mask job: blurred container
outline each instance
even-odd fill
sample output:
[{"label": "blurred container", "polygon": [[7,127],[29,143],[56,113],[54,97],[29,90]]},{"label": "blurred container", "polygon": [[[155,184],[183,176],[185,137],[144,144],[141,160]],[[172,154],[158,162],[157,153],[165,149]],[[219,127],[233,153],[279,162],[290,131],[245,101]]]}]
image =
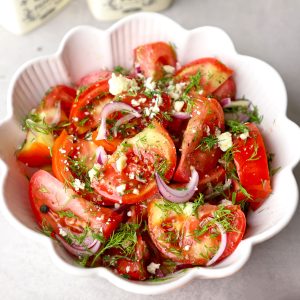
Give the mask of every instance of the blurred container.
[{"label": "blurred container", "polygon": [[172,2],[172,0],[87,0],[90,10],[94,17],[99,20],[113,20],[118,19],[131,13],[139,11],[158,11],[166,9]]},{"label": "blurred container", "polygon": [[70,0],[8,0],[6,1],[2,0],[0,6],[0,22],[3,27],[12,32],[16,34],[23,34],[27,32],[32,30],[48,20],[66,5]]}]

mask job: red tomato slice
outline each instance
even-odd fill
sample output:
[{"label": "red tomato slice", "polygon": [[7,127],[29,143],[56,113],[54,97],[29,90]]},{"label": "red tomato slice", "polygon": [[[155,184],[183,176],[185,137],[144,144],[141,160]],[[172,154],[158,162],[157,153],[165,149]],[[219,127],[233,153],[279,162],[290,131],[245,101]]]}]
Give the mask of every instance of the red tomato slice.
[{"label": "red tomato slice", "polygon": [[95,71],[88,74],[83,77],[78,81],[77,86],[81,87],[84,86],[88,86],[98,81],[100,81],[104,79],[110,79],[112,72],[107,70],[98,70],[100,71]]},{"label": "red tomato slice", "polygon": [[162,42],[157,42],[155,43],[145,44],[134,49],[134,62],[135,66],[141,70],[145,77],[151,77],[156,80],[158,80],[163,77],[164,73],[163,68],[164,65],[169,65],[175,67],[176,63],[176,54],[173,48],[169,44]]},{"label": "red tomato slice", "polygon": [[42,101],[41,108],[41,109],[46,111],[52,108],[56,105],[57,102],[60,102],[62,110],[64,111],[67,117],[68,117],[75,98],[76,98],[76,90],[73,88],[63,85],[58,85],[54,87],[45,95],[45,96]]},{"label": "red tomato slice", "polygon": [[159,171],[168,181],[172,176],[175,168],[176,160],[176,150],[173,142],[165,129],[158,123],[155,120],[151,125],[135,136],[123,142],[113,154],[108,161],[106,165],[104,165],[98,178],[92,182],[92,186],[98,194],[113,202],[127,204],[131,204],[143,201],[155,193],[157,189],[155,180],[153,175],[155,170]]},{"label": "red tomato slice", "polygon": [[112,100],[113,96],[109,92],[109,87],[108,80],[103,80],[93,84],[86,89],[78,95],[73,104],[70,114],[70,120],[78,133],[82,134],[90,130],[95,129],[98,125],[100,120],[100,116],[103,106]]},{"label": "red tomato slice", "polygon": [[25,142],[23,144],[20,150],[17,151],[16,154],[17,159],[25,164],[30,167],[42,167],[51,164],[51,156],[50,151],[53,145],[54,141],[52,134],[46,134],[38,132],[31,130],[30,129],[27,133]]},{"label": "red tomato slice", "polygon": [[[60,234],[59,228],[60,226],[71,229],[74,232],[81,233],[87,226],[95,232],[102,233],[105,238],[108,238],[117,227],[121,220],[121,216],[107,208],[97,206],[91,202],[87,201],[79,196],[70,189],[66,188],[61,182],[47,172],[39,169],[32,177],[29,184],[29,190],[30,202],[35,216],[40,227],[46,227],[51,230],[51,235]],[[63,216],[58,212],[68,212],[68,216]]]},{"label": "red tomato slice", "polygon": [[226,247],[223,253],[217,261],[220,261],[232,253],[236,248],[244,235],[246,224],[245,216],[238,206],[218,206],[207,204],[201,206],[195,211],[191,202],[183,204],[170,204],[166,200],[159,199],[151,201],[148,207],[148,226],[150,235],[157,248],[162,252],[164,256],[176,262],[187,264],[200,265],[204,265],[213,258],[219,247],[221,240],[221,235],[216,223],[225,224],[223,227],[226,231],[227,239]]},{"label": "red tomato slice", "polygon": [[198,185],[198,192],[203,192],[208,188],[215,186],[221,183],[224,183],[226,173],[224,168],[220,166],[218,166],[215,168],[210,170],[204,177],[200,178]]},{"label": "red tomato slice", "polygon": [[205,175],[216,166],[218,160],[221,154],[220,150],[217,147],[204,151],[198,148],[203,137],[210,135],[215,135],[216,130],[218,129],[222,131],[224,128],[224,114],[222,108],[218,102],[218,101],[212,98],[206,98],[202,97],[194,100],[192,116],[188,123],[187,127],[184,133],[181,149],[181,157],[173,179],[179,182],[188,182],[191,175],[191,166],[195,167],[199,174],[200,178]]},{"label": "red tomato slice", "polygon": [[224,98],[228,98],[235,99],[236,95],[236,85],[234,80],[233,77],[230,77],[216,90],[213,93],[213,97],[217,99],[218,100],[220,100]]},{"label": "red tomato slice", "polygon": [[253,208],[259,207],[272,191],[270,181],[267,157],[263,139],[259,130],[255,124],[251,123],[245,123],[249,130],[249,136],[245,141],[238,137],[238,136],[234,138],[234,146],[233,157],[239,179],[241,184],[247,191],[252,198],[247,200]]},{"label": "red tomato slice", "polygon": [[73,143],[73,137],[69,136],[65,129],[63,130],[59,137],[56,139],[52,149],[52,167],[53,173],[58,180],[65,184],[66,183],[72,183],[74,180],[73,176],[69,168],[66,163],[68,162],[68,154],[72,151]]},{"label": "red tomato slice", "polygon": [[117,260],[116,265],[114,269],[118,272],[118,274],[128,277],[129,279],[138,280],[144,280],[148,278],[149,276],[146,269],[146,262],[149,258],[149,252],[146,244],[143,240],[141,235],[139,234],[137,237],[137,242],[135,250],[135,259],[121,258]]},{"label": "red tomato slice", "polygon": [[219,88],[233,73],[233,71],[218,60],[209,56],[208,58],[202,58],[191,62],[185,65],[180,69],[176,72],[175,77],[176,81],[184,82],[185,81],[190,81],[190,77],[195,75],[200,71],[200,81],[199,83],[203,90],[205,95],[209,95]]}]

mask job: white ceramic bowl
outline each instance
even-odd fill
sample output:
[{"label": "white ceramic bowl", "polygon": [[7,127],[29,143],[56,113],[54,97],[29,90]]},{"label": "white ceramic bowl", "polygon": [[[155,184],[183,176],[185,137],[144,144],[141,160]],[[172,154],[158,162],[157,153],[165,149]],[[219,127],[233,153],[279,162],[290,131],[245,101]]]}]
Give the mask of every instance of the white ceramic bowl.
[{"label": "white ceramic bowl", "polygon": [[[1,211],[21,232],[44,246],[40,251],[48,251],[55,264],[68,273],[85,276],[97,276],[108,279],[112,284],[131,292],[143,294],[160,294],[187,283],[193,278],[221,278],[237,272],[246,262],[251,252],[252,246],[268,239],[276,234],[288,224],[296,208],[298,196],[297,184],[292,172],[300,157],[300,128],[286,117],[287,99],[285,87],[278,73],[269,65],[258,59],[238,54],[231,40],[225,32],[216,27],[202,27],[188,31],[162,15],[147,13],[141,13],[123,19],[105,31],[90,27],[82,26],[72,29],[64,38],[55,54],[29,61],[18,70],[11,81],[8,94],[8,114],[0,128],[0,156],[1,196],[0,203]],[[218,265],[208,268],[198,267],[174,274],[170,279],[162,282],[137,282],[129,281],[104,268],[85,269],[78,266],[59,244],[41,234],[38,230],[29,205],[28,196],[28,180],[19,172],[13,152],[25,137],[20,128],[21,119],[38,104],[45,91],[51,86],[61,83],[69,84],[76,81],[84,75],[92,71],[103,68],[111,68],[117,65],[128,67],[132,66],[132,50],[139,45],[159,40],[175,43],[181,65],[200,57],[213,56],[218,58],[234,70],[238,96],[245,96],[258,106],[264,117],[261,125],[268,149],[275,154],[274,167],[281,166],[280,171],[272,178],[273,192],[261,208],[247,216],[248,228],[244,239],[233,254]]]}]

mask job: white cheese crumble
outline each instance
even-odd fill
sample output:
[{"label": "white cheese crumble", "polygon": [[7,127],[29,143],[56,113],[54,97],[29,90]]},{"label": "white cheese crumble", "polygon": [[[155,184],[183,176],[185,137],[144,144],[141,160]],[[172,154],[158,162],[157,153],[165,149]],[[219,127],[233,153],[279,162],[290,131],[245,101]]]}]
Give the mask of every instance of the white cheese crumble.
[{"label": "white cheese crumble", "polygon": [[82,182],[77,178],[76,178],[73,183],[73,188],[74,186],[75,191],[79,191],[81,189],[82,191],[85,187],[85,184]]},{"label": "white cheese crumble", "polygon": [[238,136],[243,140],[246,140],[249,136],[249,131],[247,131],[243,133]]},{"label": "white cheese crumble", "polygon": [[164,71],[169,74],[174,74],[175,70],[175,67],[168,65],[164,65],[163,68]]},{"label": "white cheese crumble", "polygon": [[188,251],[190,249],[190,245],[186,245],[184,248],[185,251]]},{"label": "white cheese crumble", "polygon": [[180,112],[182,109],[185,103],[184,101],[175,101],[174,104],[174,109],[176,112]]},{"label": "white cheese crumble", "polygon": [[128,217],[131,217],[132,216],[132,212],[130,211],[128,211],[127,214]]},{"label": "white cheese crumble", "polygon": [[135,188],[134,188],[132,193],[136,195],[139,195],[139,190]]},{"label": "white cheese crumble", "polygon": [[119,203],[115,203],[114,205],[115,209],[116,209],[120,208],[120,204]]},{"label": "white cheese crumble", "polygon": [[116,191],[119,195],[123,195],[126,189],[126,184],[122,184],[116,187]]},{"label": "white cheese crumble", "polygon": [[152,91],[156,88],[156,84],[153,80],[152,77],[148,77],[144,82],[144,84],[145,88],[151,91]]},{"label": "white cheese crumble", "polygon": [[125,271],[126,269],[126,273],[129,273],[130,271],[130,266],[126,266]]},{"label": "white cheese crumble", "polygon": [[117,95],[132,88],[137,86],[136,81],[133,79],[131,80],[120,74],[118,76],[114,73],[112,73],[112,75],[108,82],[109,84],[109,92],[113,95]]},{"label": "white cheese crumble", "polygon": [[67,236],[67,232],[62,228],[60,226],[59,230],[59,234],[64,237]]},{"label": "white cheese crumble", "polygon": [[229,132],[225,132],[216,137],[218,138],[218,145],[220,149],[224,152],[228,150],[233,145],[232,142],[232,134]]},{"label": "white cheese crumble", "polygon": [[94,164],[93,168],[92,168],[88,171],[88,175],[90,180],[90,182],[92,182],[94,178],[97,174],[101,167],[101,165],[97,163],[95,164]]},{"label": "white cheese crumble", "polygon": [[126,166],[127,157],[125,155],[121,155],[117,160],[115,164],[116,164],[116,169],[119,173],[122,172],[122,171]]},{"label": "white cheese crumble", "polygon": [[153,262],[151,262],[147,267],[147,271],[150,273],[155,275],[157,269],[159,269],[160,265],[161,264],[157,264]]}]

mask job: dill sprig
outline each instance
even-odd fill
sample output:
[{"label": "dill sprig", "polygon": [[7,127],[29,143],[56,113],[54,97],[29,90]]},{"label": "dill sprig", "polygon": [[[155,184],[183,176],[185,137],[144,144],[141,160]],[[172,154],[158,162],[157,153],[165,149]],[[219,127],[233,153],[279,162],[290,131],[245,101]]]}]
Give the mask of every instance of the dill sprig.
[{"label": "dill sprig", "polygon": [[215,145],[218,144],[218,138],[216,136],[210,135],[208,136],[203,138],[200,143],[197,147],[196,149],[200,148],[203,151],[209,151],[214,148]]},{"label": "dill sprig", "polygon": [[245,133],[249,131],[248,127],[244,124],[243,124],[238,121],[234,120],[229,120],[225,122],[227,123],[226,124],[229,128],[232,133],[239,134]]},{"label": "dill sprig", "polygon": [[175,203],[172,202],[164,199],[158,203],[155,203],[155,207],[156,205],[162,212],[166,214],[171,214],[169,213],[173,212],[179,215],[184,213],[184,205]]},{"label": "dill sprig", "polygon": [[113,248],[121,250],[123,256],[129,257],[132,256],[135,252],[135,250],[137,242],[137,229],[139,228],[139,224],[129,223],[124,223],[126,224],[122,224],[120,228],[112,234],[105,244],[103,248],[96,254],[91,265],[93,266],[99,257],[107,250]]}]

